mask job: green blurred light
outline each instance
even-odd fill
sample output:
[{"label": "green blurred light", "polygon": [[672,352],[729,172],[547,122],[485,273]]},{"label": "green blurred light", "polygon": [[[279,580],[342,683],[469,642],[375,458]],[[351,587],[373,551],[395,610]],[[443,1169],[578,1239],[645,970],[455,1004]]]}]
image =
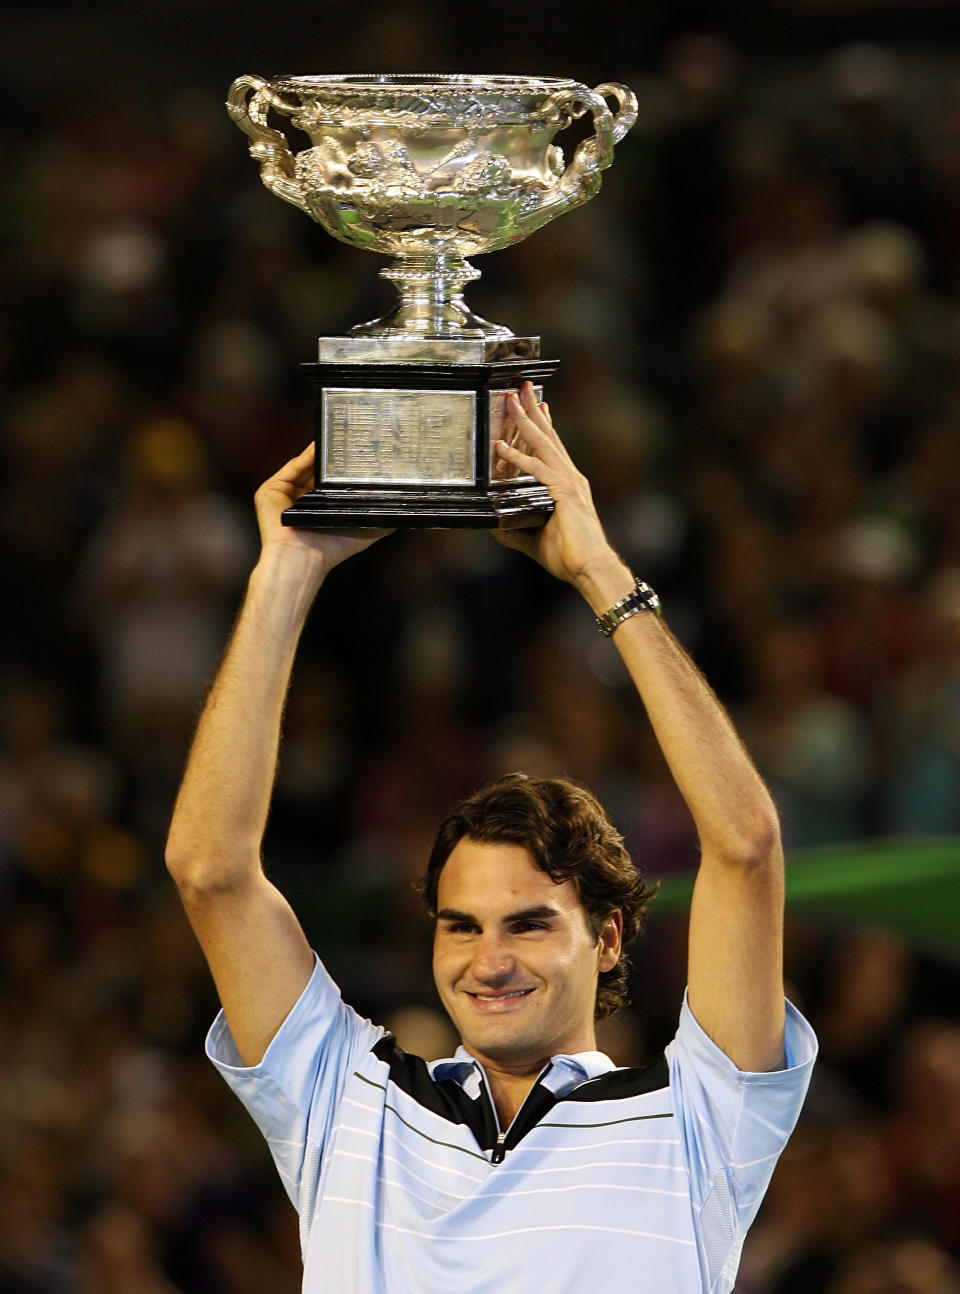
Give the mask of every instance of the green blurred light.
[{"label": "green blurred light", "polygon": [[[876,924],[890,927],[952,959],[960,960],[960,837],[915,838],[853,843],[794,852],[787,860],[787,905],[789,915],[819,915],[829,922],[861,925]],[[654,916],[687,908],[695,879],[692,872],[666,878],[650,913]]]}]

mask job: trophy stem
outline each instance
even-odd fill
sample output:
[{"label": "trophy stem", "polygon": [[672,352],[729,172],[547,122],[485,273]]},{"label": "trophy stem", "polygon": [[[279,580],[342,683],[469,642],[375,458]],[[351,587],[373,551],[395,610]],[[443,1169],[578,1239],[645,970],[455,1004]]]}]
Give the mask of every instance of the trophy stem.
[{"label": "trophy stem", "polygon": [[380,272],[380,276],[394,283],[400,293],[400,300],[393,310],[378,319],[350,328],[351,335],[389,336],[405,335],[426,338],[508,338],[513,336],[511,330],[504,326],[488,322],[472,312],[465,302],[463,290],[465,284],[480,277],[480,272],[463,257],[444,253],[427,253],[398,257]]}]

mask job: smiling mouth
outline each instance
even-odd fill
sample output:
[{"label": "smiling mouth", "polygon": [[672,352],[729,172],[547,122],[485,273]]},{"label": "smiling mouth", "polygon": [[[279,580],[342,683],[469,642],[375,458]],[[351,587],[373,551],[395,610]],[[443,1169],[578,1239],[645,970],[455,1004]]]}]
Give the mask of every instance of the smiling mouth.
[{"label": "smiling mouth", "polygon": [[469,996],[479,1005],[489,1007],[517,1001],[524,998],[533,992],[532,988],[516,990],[500,993],[481,993],[467,992]]}]

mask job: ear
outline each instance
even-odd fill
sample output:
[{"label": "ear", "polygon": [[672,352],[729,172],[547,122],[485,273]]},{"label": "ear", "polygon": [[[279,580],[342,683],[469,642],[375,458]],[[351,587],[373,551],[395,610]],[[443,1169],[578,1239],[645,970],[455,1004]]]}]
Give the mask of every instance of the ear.
[{"label": "ear", "polygon": [[598,971],[602,973],[611,970],[617,963],[621,954],[623,920],[621,911],[617,908],[605,921],[600,932],[598,942]]}]

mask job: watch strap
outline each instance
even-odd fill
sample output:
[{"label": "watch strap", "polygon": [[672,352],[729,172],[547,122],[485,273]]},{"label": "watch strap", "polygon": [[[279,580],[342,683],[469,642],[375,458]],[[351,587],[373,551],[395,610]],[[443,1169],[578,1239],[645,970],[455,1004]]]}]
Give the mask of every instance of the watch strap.
[{"label": "watch strap", "polygon": [[659,597],[646,582],[638,578],[634,590],[616,603],[595,620],[597,627],[603,636],[610,637],[618,626],[625,620],[641,612],[649,611],[661,618],[663,613]]}]

